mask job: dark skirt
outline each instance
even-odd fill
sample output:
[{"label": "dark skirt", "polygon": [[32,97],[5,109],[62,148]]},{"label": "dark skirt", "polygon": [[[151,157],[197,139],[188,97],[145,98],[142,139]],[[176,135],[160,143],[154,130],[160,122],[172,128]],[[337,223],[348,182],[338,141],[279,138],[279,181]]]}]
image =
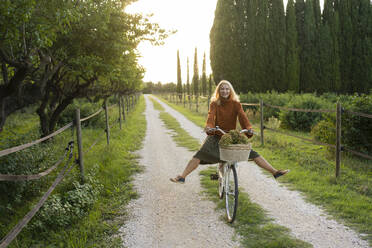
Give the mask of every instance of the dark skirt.
[{"label": "dark skirt", "polygon": [[[194,157],[199,159],[201,161],[200,164],[213,164],[221,162],[225,162],[220,160],[219,145],[219,141],[221,137],[221,136],[214,135],[212,136],[207,136],[203,144],[199,150],[194,156]],[[257,152],[252,149],[249,156],[249,159],[253,159],[258,157],[260,156]]]}]

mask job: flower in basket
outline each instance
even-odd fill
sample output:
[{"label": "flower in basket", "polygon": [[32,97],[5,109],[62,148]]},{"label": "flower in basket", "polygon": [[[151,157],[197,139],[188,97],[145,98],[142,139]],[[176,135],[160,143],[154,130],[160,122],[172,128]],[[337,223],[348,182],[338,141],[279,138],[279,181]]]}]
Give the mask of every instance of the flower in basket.
[{"label": "flower in basket", "polygon": [[240,133],[239,131],[235,130],[230,130],[230,131],[222,136],[219,142],[219,145],[224,146],[226,146],[234,144],[248,144],[249,142],[249,141],[246,135]]}]

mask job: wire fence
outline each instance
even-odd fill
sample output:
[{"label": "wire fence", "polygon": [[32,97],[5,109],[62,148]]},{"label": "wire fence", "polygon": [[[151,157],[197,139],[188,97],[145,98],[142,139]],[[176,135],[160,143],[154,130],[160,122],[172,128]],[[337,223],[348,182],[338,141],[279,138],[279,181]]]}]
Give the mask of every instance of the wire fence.
[{"label": "wire fence", "polygon": [[71,128],[76,128],[76,132],[79,156],[77,160],[72,160],[74,152],[74,140],[69,141],[64,153],[53,166],[46,170],[37,174],[29,175],[22,175],[0,174],[0,181],[20,181],[37,180],[49,174],[57,168],[66,159],[65,165],[59,173],[53,183],[39,201],[11,230],[0,242],[0,248],[5,248],[10,244],[44,204],[50,195],[57,186],[76,164],[79,164],[82,184],[84,181],[84,171],[83,156],[87,154],[95,145],[103,139],[103,135],[100,136],[83,152],[81,129],[81,123],[90,119],[98,115],[100,112],[105,111],[106,123],[105,133],[107,138],[107,145],[109,145],[109,133],[108,110],[113,108],[119,106],[119,117],[118,121],[121,129],[122,123],[122,116],[128,115],[128,113],[132,110],[139,99],[139,94],[132,95],[120,96],[118,103],[107,107],[107,101],[105,101],[104,108],[101,108],[94,113],[84,118],[80,119],[80,110],[76,109],[75,121],[68,124],[49,135],[37,140],[21,145],[0,151],[0,157],[8,155],[13,153],[18,152],[47,140]]},{"label": "wire fence", "polygon": [[[336,109],[312,109],[290,108],[282,106],[273,105],[263,102],[261,99],[259,103],[240,103],[244,106],[256,106],[260,107],[260,125],[261,133],[260,131],[261,144],[264,145],[264,130],[268,130],[274,132],[293,137],[318,145],[330,147],[336,149],[335,159],[336,163],[336,168],[335,173],[337,178],[340,172],[341,154],[342,151],[346,151],[354,155],[367,159],[372,160],[372,156],[366,154],[359,151],[356,151],[341,144],[341,117],[343,112],[346,112],[350,114],[372,119],[372,115],[364,113],[356,112],[342,108],[341,103],[337,103]],[[285,111],[305,112],[310,113],[336,113],[336,140],[335,144],[330,144],[298,136],[290,133],[267,127],[264,124],[264,119],[263,117],[265,108],[274,108]],[[195,105],[195,111],[199,113],[201,109],[209,109],[210,100],[210,96],[206,97],[199,96],[193,96],[183,95],[184,106],[188,100],[189,107],[191,110],[193,105]],[[172,94],[166,94],[161,96],[172,103],[180,104],[182,99],[183,98],[178,95],[174,93]]]}]

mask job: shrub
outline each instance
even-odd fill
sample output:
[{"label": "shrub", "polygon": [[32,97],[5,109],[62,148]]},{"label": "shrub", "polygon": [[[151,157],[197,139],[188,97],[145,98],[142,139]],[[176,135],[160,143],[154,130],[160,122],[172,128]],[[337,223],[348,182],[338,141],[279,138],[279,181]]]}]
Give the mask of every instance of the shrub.
[{"label": "shrub", "polygon": [[[362,152],[372,154],[372,119],[351,114],[347,111],[342,113],[341,128],[341,143],[346,146],[354,150]],[[311,132],[313,137],[317,140],[331,144],[335,144],[336,138],[336,129],[335,125],[336,119],[335,114],[327,114],[325,119],[317,124]],[[362,95],[360,96],[356,95],[354,96],[350,96],[342,105],[343,108],[354,112],[360,112],[370,114],[372,113],[372,95]]]},{"label": "shrub", "polygon": [[[293,93],[279,93],[275,91],[270,91],[272,92],[262,93],[255,93],[249,92],[245,94],[240,95],[240,100],[241,102],[250,103],[259,103],[261,98],[265,104],[266,103],[273,105],[283,106],[287,104],[293,95]],[[266,107],[264,109],[264,119],[267,120],[271,117],[279,118],[279,116],[280,110],[276,108]],[[257,113],[260,113],[260,108],[257,106],[249,106],[248,109],[253,112],[253,116],[258,116]]]},{"label": "shrub", "polygon": [[[352,114],[346,111],[342,115],[342,143],[355,150],[360,151],[366,153],[372,154],[372,119]],[[372,94],[368,95],[360,95],[362,96],[355,95],[352,97],[350,102],[343,105],[346,110],[350,110],[354,112],[359,112],[368,114],[372,114]]]},{"label": "shrub", "polygon": [[[282,127],[293,130],[300,131],[310,131],[312,127],[322,119],[322,113],[304,112],[291,111],[281,110],[279,116],[282,123]],[[290,108],[311,109],[330,109],[331,107],[329,103],[311,94],[305,94],[303,95],[294,96],[286,106]]]},{"label": "shrub", "polygon": [[268,128],[275,129],[279,129],[281,124],[281,122],[277,117],[276,119],[273,115],[272,117],[270,117],[266,125]]},{"label": "shrub", "polygon": [[[86,100],[76,100],[66,108],[62,113],[57,123],[61,126],[65,125],[75,120],[75,112],[78,107],[80,110],[80,114],[81,118],[87,117],[88,116],[94,113],[99,110],[102,106],[102,101],[96,102],[89,102]],[[103,110],[100,114],[81,123],[84,126],[101,127],[105,127],[105,121],[104,114]]]},{"label": "shrub", "polygon": [[335,121],[332,121],[332,119],[328,119],[326,120],[322,120],[319,122],[312,128],[311,133],[315,140],[321,141],[321,142],[329,144],[335,144],[336,140],[336,132]]},{"label": "shrub", "polygon": [[28,227],[35,231],[47,231],[51,228],[56,229],[61,227],[65,227],[86,216],[89,210],[95,202],[98,195],[101,191],[102,187],[94,177],[98,170],[97,164],[87,175],[85,184],[81,184],[75,181],[72,189],[65,192],[57,193],[53,194],[46,202],[38,212],[34,222]]}]

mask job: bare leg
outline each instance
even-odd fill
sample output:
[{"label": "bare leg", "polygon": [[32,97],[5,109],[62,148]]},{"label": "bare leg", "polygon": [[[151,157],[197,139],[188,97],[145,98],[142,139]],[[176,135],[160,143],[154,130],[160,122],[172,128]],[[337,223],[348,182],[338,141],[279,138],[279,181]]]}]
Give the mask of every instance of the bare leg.
[{"label": "bare leg", "polygon": [[256,164],[260,167],[268,171],[272,174],[274,175],[278,170],[277,170],[270,165],[272,164],[270,164],[261,156],[258,157],[253,159]]},{"label": "bare leg", "polygon": [[200,160],[194,157],[189,161],[189,162],[183,172],[181,176],[184,178],[186,178],[186,176],[187,176],[193,171],[197,168],[200,163]]}]

